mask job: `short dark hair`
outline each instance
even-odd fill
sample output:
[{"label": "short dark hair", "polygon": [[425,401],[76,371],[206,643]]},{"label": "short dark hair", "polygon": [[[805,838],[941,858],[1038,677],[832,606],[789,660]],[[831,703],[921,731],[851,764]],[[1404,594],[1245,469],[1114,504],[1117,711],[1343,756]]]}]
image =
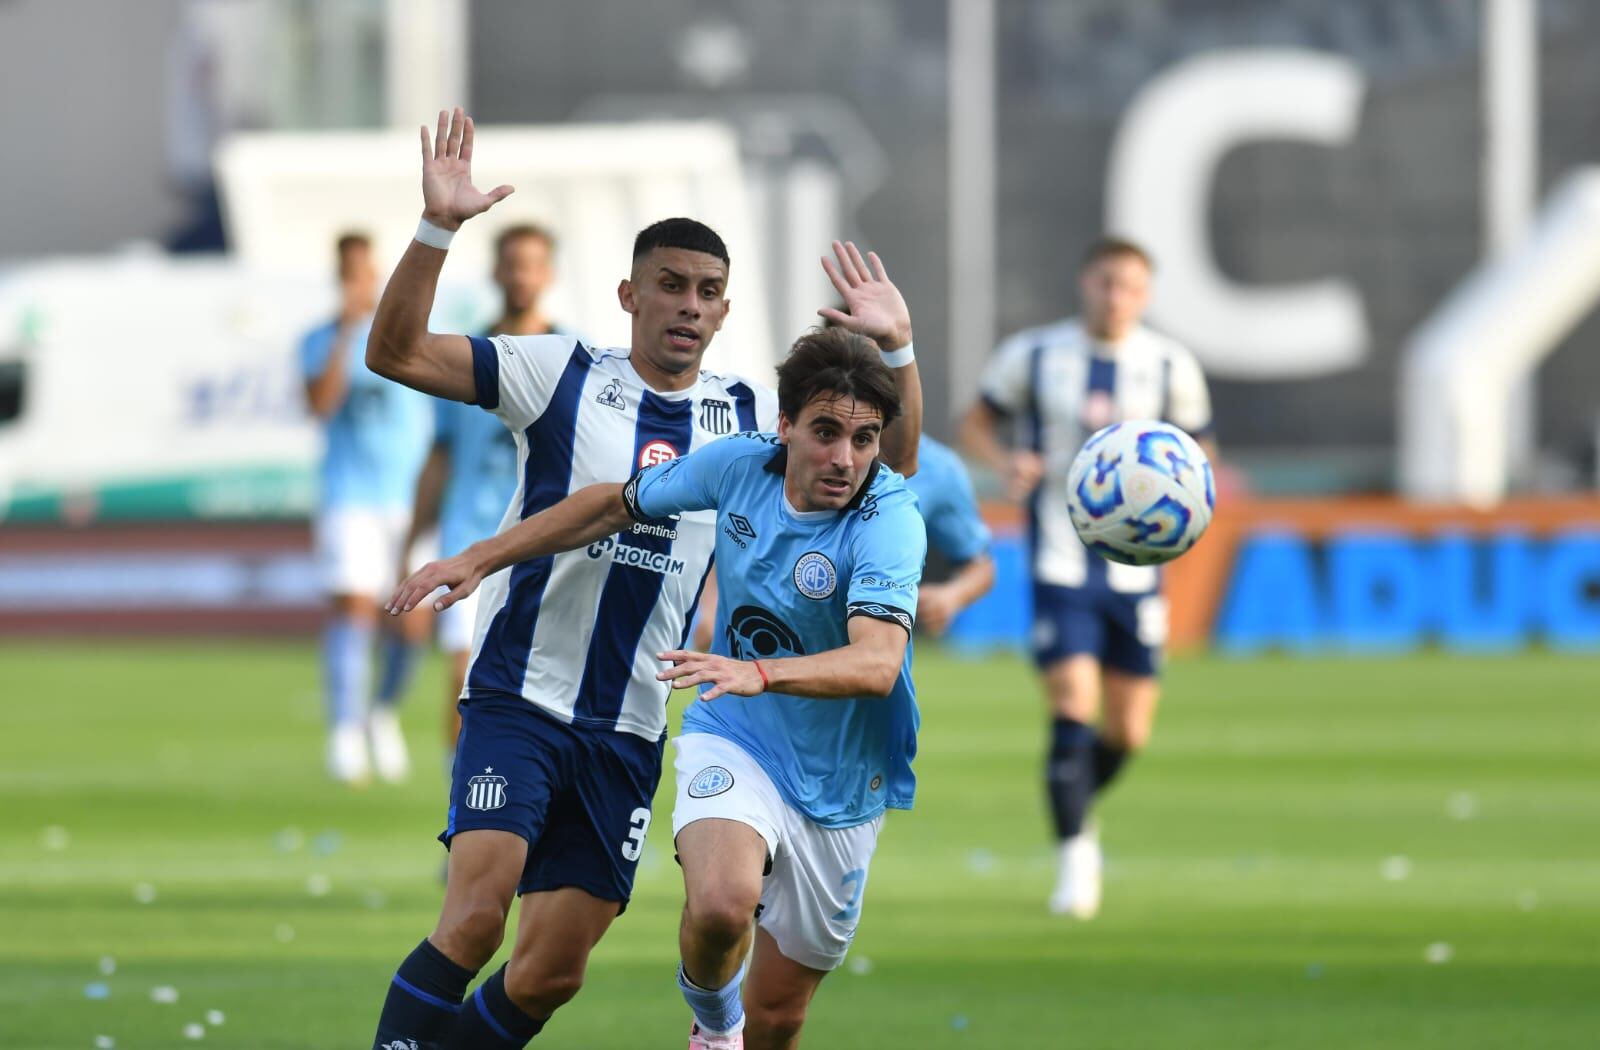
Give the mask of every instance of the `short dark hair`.
[{"label": "short dark hair", "polygon": [[638,233],[635,239],[632,256],[634,262],[656,248],[675,248],[700,252],[720,258],[726,265],[732,266],[724,241],[714,230],[699,221],[682,217],[674,217],[655,222]]},{"label": "short dark hair", "polygon": [[556,247],[556,240],[552,232],[543,226],[533,223],[519,223],[505,228],[497,234],[494,244],[494,258],[497,263],[503,255],[507,244],[526,238],[542,240],[553,255]]},{"label": "short dark hair", "polygon": [[1085,270],[1102,259],[1123,256],[1134,257],[1143,263],[1148,270],[1154,271],[1154,262],[1148,251],[1134,241],[1114,235],[1103,235],[1094,240],[1084,252],[1080,262],[1080,270]]},{"label": "short dark hair", "polygon": [[884,363],[879,348],[871,339],[840,327],[821,327],[812,329],[795,341],[787,357],[777,368],[779,409],[791,424],[797,422],[802,409],[819,394],[829,393],[863,402],[878,409],[886,426],[900,414],[901,404],[891,371]]},{"label": "short dark hair", "polygon": [[356,231],[347,231],[340,234],[336,241],[336,257],[342,263],[347,252],[355,248],[362,248],[370,250],[372,246],[372,239],[367,233]]}]

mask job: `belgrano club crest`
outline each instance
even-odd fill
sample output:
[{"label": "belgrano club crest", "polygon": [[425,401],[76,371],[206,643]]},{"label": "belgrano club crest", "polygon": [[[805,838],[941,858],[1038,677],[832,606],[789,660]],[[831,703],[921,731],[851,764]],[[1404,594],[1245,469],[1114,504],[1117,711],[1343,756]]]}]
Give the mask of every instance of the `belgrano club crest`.
[{"label": "belgrano club crest", "polygon": [[492,810],[500,808],[506,804],[506,778],[492,774],[492,767],[485,767],[485,775],[471,777],[468,781],[465,802],[466,807],[473,810]]}]

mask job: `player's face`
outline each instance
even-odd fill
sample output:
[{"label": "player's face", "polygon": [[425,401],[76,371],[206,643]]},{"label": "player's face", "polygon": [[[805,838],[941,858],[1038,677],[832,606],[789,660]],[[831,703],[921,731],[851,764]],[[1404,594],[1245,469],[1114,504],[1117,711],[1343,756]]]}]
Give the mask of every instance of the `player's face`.
[{"label": "player's face", "polygon": [[540,236],[518,236],[506,242],[499,254],[493,277],[503,294],[504,311],[508,316],[523,314],[535,308],[539,299],[553,279],[554,271],[549,244]]},{"label": "player's face", "polygon": [[371,248],[357,243],[346,248],[340,257],[339,266],[339,276],[341,296],[345,313],[358,314],[370,313],[376,306],[379,281],[378,273]]},{"label": "player's face", "polygon": [[837,510],[849,503],[865,480],[879,449],[883,421],[881,412],[875,407],[846,396],[823,391],[805,405],[794,422],[780,414],[778,434],[789,448],[784,490],[794,508],[801,511]]},{"label": "player's face", "polygon": [[1116,342],[1127,336],[1138,322],[1149,300],[1151,274],[1145,263],[1135,255],[1120,253],[1099,258],[1084,269],[1079,277],[1085,324],[1093,335],[1102,340]]},{"label": "player's face", "polygon": [[704,352],[724,321],[731,303],[724,297],[728,279],[728,266],[717,256],[685,249],[657,248],[637,260],[630,278],[620,283],[618,293],[622,308],[632,316],[632,347],[635,365],[649,382],[696,375]]}]

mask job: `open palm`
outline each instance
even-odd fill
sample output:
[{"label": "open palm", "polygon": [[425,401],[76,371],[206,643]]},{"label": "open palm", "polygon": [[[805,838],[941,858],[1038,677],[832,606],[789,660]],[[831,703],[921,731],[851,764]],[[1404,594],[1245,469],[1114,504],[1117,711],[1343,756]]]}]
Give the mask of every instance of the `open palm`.
[{"label": "open palm", "polygon": [[513,192],[510,185],[501,185],[486,193],[477,189],[471,181],[471,163],[474,135],[473,121],[458,107],[452,112],[443,110],[439,114],[436,133],[431,144],[426,126],[421,127],[423,163],[422,182],[425,218],[435,225],[452,230],[468,219],[483,212]]},{"label": "open palm", "polygon": [[898,349],[911,341],[912,332],[909,310],[897,287],[890,280],[880,258],[872,252],[864,258],[853,242],[834,241],[832,246],[838,262],[823,256],[822,265],[833,286],[843,301],[844,309],[826,308],[819,310],[819,314],[833,323],[873,339],[886,351]]}]

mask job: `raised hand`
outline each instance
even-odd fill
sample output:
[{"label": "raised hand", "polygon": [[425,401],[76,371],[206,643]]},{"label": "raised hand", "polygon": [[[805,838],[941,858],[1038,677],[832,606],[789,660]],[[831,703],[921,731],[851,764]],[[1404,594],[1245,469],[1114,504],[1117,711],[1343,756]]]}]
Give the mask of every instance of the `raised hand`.
[{"label": "raised hand", "polygon": [[444,229],[455,230],[466,220],[485,211],[514,191],[510,185],[501,185],[486,193],[479,191],[471,181],[471,163],[474,135],[474,123],[458,106],[454,111],[440,111],[436,133],[431,144],[426,126],[420,128],[423,160],[422,184],[424,203],[424,219]]},{"label": "raised hand", "polygon": [[473,593],[481,583],[485,575],[468,550],[451,558],[430,562],[404,580],[397,588],[384,609],[392,615],[399,615],[410,611],[440,587],[450,588],[432,604],[435,611],[440,612]]},{"label": "raised hand", "polygon": [[890,280],[879,256],[869,252],[864,258],[853,242],[833,241],[833,250],[838,262],[823,256],[822,266],[844,303],[845,310],[830,307],[818,310],[819,315],[840,326],[874,339],[884,351],[897,350],[911,342],[912,333],[909,309],[897,288]]}]

